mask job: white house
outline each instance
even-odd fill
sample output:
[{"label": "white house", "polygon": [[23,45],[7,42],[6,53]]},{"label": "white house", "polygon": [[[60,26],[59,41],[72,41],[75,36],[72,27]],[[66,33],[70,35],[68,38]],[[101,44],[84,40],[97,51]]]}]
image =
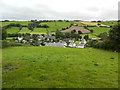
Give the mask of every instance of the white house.
[{"label": "white house", "polygon": [[23,43],[25,44],[27,41],[26,40],[22,40]]},{"label": "white house", "polygon": [[74,43],[74,40],[69,40],[70,43]]},{"label": "white house", "polygon": [[84,44],[79,44],[75,47],[80,48],[84,48]]},{"label": "white house", "polygon": [[19,42],[22,41],[23,38],[22,37],[18,37],[18,40]]},{"label": "white house", "polygon": [[29,39],[30,42],[34,41],[32,40],[34,39]]},{"label": "white house", "polygon": [[83,40],[75,47],[78,48],[84,48],[86,44],[87,43],[85,39],[81,39]]},{"label": "white house", "polygon": [[76,44],[72,42],[68,45],[71,47],[76,47]]},{"label": "white house", "polygon": [[83,44],[86,44],[87,43],[85,39],[81,39],[83,40],[79,43]]}]

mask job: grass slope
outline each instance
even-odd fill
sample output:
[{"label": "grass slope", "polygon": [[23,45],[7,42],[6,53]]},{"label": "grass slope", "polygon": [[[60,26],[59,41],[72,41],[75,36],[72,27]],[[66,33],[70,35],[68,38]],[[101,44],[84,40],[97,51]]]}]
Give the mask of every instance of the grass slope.
[{"label": "grass slope", "polygon": [[11,27],[7,29],[7,33],[9,34],[18,33],[19,31],[19,27]]},{"label": "grass slope", "polygon": [[88,48],[84,49],[72,48],[52,47],[9,47],[11,48],[7,48],[3,49],[3,80],[2,85],[3,83],[3,88],[117,88],[118,86],[118,54],[113,52],[106,51],[95,49]]},{"label": "grass slope", "polygon": [[[98,22],[93,22],[81,21],[82,22],[78,22],[86,25],[94,26],[98,25]],[[105,26],[109,27],[109,25],[106,25],[102,23],[101,24],[100,26]]]},{"label": "grass slope", "polygon": [[88,27],[88,29],[93,30],[93,34],[98,35],[101,33],[105,32],[109,33],[107,32],[111,29],[110,28],[98,27]]},{"label": "grass slope", "polygon": [[30,33],[32,31],[30,30],[26,27],[23,27],[22,30],[19,31],[19,33]]},{"label": "grass slope", "polygon": [[47,32],[46,28],[34,28],[34,30],[29,34],[46,34]]},{"label": "grass slope", "polygon": [[4,26],[8,25],[12,23],[16,24],[27,25],[32,22],[28,21],[11,21],[9,22],[0,22],[0,25],[1,23],[3,27]]},{"label": "grass slope", "polygon": [[112,26],[118,23],[117,21],[105,21],[100,23],[107,25]]},{"label": "grass slope", "polygon": [[69,25],[73,22],[66,22],[62,21],[64,22],[48,22],[40,23],[41,25],[46,24],[49,26],[48,31],[50,31],[55,32],[57,29],[60,30],[63,28],[69,27]]}]

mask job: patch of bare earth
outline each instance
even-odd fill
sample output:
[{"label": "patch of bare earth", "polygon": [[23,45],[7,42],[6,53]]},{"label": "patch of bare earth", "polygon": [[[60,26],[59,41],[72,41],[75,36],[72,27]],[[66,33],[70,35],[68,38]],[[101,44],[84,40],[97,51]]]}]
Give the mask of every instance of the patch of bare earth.
[{"label": "patch of bare earth", "polygon": [[70,32],[74,30],[75,30],[76,33],[79,33],[79,31],[83,34],[87,34],[91,32],[87,29],[83,27],[77,26],[73,26],[65,30],[60,31],[63,32]]}]

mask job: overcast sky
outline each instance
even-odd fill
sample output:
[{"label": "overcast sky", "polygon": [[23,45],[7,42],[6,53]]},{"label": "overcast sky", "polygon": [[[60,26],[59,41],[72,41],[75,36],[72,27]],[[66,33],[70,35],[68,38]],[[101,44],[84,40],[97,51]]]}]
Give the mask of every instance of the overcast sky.
[{"label": "overcast sky", "polygon": [[53,19],[51,20],[56,19],[54,20],[63,19],[61,20],[67,19],[72,20],[76,19],[81,20],[117,20],[118,18],[118,1],[120,0],[0,0],[0,6],[1,20],[9,19],[10,20],[21,20],[42,19]]}]

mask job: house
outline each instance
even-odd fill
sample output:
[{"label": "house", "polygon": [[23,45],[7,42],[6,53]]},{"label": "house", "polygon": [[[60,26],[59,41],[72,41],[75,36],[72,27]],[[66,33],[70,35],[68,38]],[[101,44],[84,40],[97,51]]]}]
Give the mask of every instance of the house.
[{"label": "house", "polygon": [[75,47],[78,48],[84,48],[86,44],[87,43],[85,39],[81,39],[83,40]]},{"label": "house", "polygon": [[26,40],[22,40],[23,43],[25,44],[27,41]]},{"label": "house", "polygon": [[18,37],[18,40],[19,42],[23,40],[23,38],[22,37]]},{"label": "house", "polygon": [[84,48],[85,45],[83,44],[79,44],[75,47],[78,48]]},{"label": "house", "polygon": [[91,38],[91,40],[101,40],[101,38]]},{"label": "house", "polygon": [[70,43],[74,43],[74,40],[69,40]]},{"label": "house", "polygon": [[68,44],[67,43],[63,43],[57,42],[58,43],[53,42],[55,43],[46,43],[45,46],[58,47],[64,47]]},{"label": "house", "polygon": [[83,44],[86,44],[87,43],[85,39],[81,39],[83,40],[79,43]]},{"label": "house", "polygon": [[18,42],[18,40],[15,40],[15,42]]},{"label": "house", "polygon": [[34,41],[32,40],[34,39],[29,39],[30,42]]},{"label": "house", "polygon": [[72,42],[68,45],[71,47],[76,47],[76,44]]}]

